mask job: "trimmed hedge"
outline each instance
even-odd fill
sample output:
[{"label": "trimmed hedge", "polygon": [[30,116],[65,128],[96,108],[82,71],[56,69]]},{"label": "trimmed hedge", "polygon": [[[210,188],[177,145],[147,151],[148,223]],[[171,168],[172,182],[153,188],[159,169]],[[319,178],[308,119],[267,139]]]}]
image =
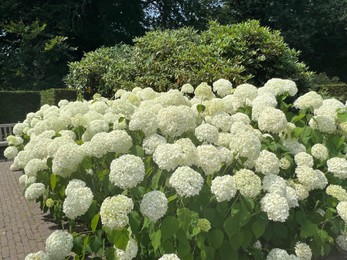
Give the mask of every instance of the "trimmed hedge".
[{"label": "trimmed hedge", "polygon": [[49,89],[41,91],[41,105],[47,104],[52,105],[58,105],[59,101],[63,99],[66,99],[70,101],[75,101],[77,98],[77,91],[74,89],[63,89],[51,88],[53,89]]},{"label": "trimmed hedge", "polygon": [[40,106],[40,91],[0,91],[0,123],[15,123],[19,121],[23,121],[25,118],[27,113],[38,110]]},{"label": "trimmed hedge", "polygon": [[347,84],[345,83],[338,83],[334,84],[320,84],[315,86],[314,89],[317,92],[324,96],[331,97],[335,98],[341,101],[341,102],[345,102],[347,99]]}]

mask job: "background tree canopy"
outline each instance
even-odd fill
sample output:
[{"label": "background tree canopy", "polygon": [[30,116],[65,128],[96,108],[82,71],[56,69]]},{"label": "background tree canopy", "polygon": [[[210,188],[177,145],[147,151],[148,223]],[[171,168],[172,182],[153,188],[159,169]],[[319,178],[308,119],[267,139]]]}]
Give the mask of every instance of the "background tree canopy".
[{"label": "background tree canopy", "polygon": [[79,60],[85,52],[93,51],[102,46],[113,46],[119,43],[127,43],[132,44],[132,39],[154,29],[174,29],[189,25],[199,31],[207,29],[209,20],[215,20],[222,24],[231,24],[249,19],[259,19],[261,24],[281,31],[282,35],[289,46],[302,52],[300,58],[313,70],[320,72],[325,72],[330,76],[337,76],[347,82],[347,65],[345,61],[347,57],[347,51],[345,47],[347,43],[347,0],[326,1],[322,0],[279,0],[275,1],[263,0],[160,0],[119,0],[115,1],[109,0],[40,0],[25,1],[21,0],[1,0],[0,7],[0,89],[7,89],[14,88],[43,89],[49,87],[62,86],[62,79],[67,72],[67,65],[69,61]]}]

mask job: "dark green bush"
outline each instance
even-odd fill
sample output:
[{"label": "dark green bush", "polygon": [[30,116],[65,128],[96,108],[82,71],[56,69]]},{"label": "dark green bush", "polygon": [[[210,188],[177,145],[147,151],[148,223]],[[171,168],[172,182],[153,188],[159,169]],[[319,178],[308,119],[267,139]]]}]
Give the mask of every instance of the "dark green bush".
[{"label": "dark green bush", "polygon": [[57,105],[61,99],[66,99],[70,101],[75,101],[77,98],[77,91],[74,89],[62,89],[52,88],[54,89],[49,89],[41,91],[41,105],[46,104],[53,105]]},{"label": "dark green bush", "polygon": [[200,33],[190,28],[184,28],[176,30],[154,31],[134,40],[134,46],[118,46],[111,48],[102,48],[94,52],[89,53],[79,62],[70,63],[70,72],[66,79],[66,83],[70,86],[84,92],[98,92],[105,95],[110,95],[112,91],[121,88],[131,89],[135,87],[150,87],[157,91],[162,91],[172,88],[178,88],[187,82],[195,86],[203,81],[210,83],[220,78],[225,78],[236,84],[247,82],[260,86],[269,79],[275,77],[289,78],[297,82],[302,91],[308,87],[312,73],[308,72],[307,67],[298,61],[299,52],[289,48],[284,42],[279,31],[273,31],[268,28],[260,26],[258,21],[251,20],[240,24],[223,26],[214,22],[210,23],[209,29]]},{"label": "dark green bush", "polygon": [[322,84],[314,85],[316,86],[312,89],[314,90],[322,95],[322,96],[327,97],[332,97],[337,99],[344,103],[347,101],[347,84],[345,83],[336,83],[334,84]]},{"label": "dark green bush", "polygon": [[25,118],[27,113],[39,110],[40,104],[40,91],[0,91],[0,123],[15,123],[19,121],[23,121]]},{"label": "dark green bush", "polygon": [[[65,79],[65,83],[69,86],[74,88],[86,95],[92,96],[93,93],[97,92],[106,96],[111,95],[113,91],[113,89],[122,84],[133,80],[132,76],[132,71],[128,64],[131,64],[132,48],[127,45],[118,45],[113,47],[104,47],[92,52],[86,53],[81,61],[69,63],[69,73]],[[110,66],[115,67],[114,71],[116,74],[113,79],[113,85],[106,85],[103,77],[109,69]]]}]

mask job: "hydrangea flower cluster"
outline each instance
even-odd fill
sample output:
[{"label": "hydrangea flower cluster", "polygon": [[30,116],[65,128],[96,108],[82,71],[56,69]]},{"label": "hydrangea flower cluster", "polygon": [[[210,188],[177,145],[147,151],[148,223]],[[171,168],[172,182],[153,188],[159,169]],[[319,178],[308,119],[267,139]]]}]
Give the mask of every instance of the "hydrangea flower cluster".
[{"label": "hydrangea flower cluster", "polygon": [[[149,88],[135,88],[131,91],[117,90],[114,100],[95,95],[91,101],[62,101],[56,106],[43,105],[38,112],[28,114],[25,120],[14,127],[14,136],[8,137],[9,146],[4,153],[7,158],[14,159],[10,169],[25,171],[19,180],[25,189],[25,197],[30,200],[41,200],[53,212],[60,210],[65,219],[77,221],[88,220],[85,226],[103,227],[102,231],[107,239],[117,236],[128,236],[127,244],[113,248],[118,259],[131,259],[154,252],[148,245],[139,245],[144,241],[151,241],[153,247],[177,245],[182,249],[187,243],[176,241],[182,234],[199,239],[202,231],[207,237],[221,233],[226,240],[233,236],[226,228],[230,223],[219,223],[213,218],[224,217],[228,220],[238,214],[242,214],[239,230],[251,223],[249,233],[258,232],[255,220],[258,215],[267,216],[267,225],[286,225],[288,220],[296,220],[296,212],[316,202],[323,219],[331,213],[341,221],[336,227],[347,221],[347,193],[343,183],[347,178],[346,144],[341,136],[346,136],[345,105],[336,99],[324,99],[314,90],[296,99],[292,106],[283,105],[283,101],[288,95],[294,98],[298,91],[294,81],[274,78],[259,88],[247,83],[234,87],[228,80],[220,79],[210,86],[206,81],[195,87],[186,83],[181,89],[159,93]],[[269,251],[266,259],[311,259],[313,255],[310,244],[301,243],[299,233],[289,251],[274,247],[270,242],[254,236],[249,243],[252,250]],[[47,242],[46,251],[28,255],[28,259],[48,256],[52,259],[66,256],[70,249],[70,236],[65,233],[53,237]],[[161,259],[178,259],[183,254],[175,249],[170,251],[179,254],[167,254],[162,248],[154,254]],[[196,248],[203,251],[208,243],[209,249],[219,241],[200,241]],[[168,235],[163,229],[169,223],[177,233]],[[342,236],[335,235],[340,248],[347,248]],[[141,240],[138,232],[149,232],[149,237]],[[187,224],[175,223],[185,217]],[[252,222],[243,223],[248,215]],[[263,244],[254,248],[256,241]],[[311,201],[319,196],[320,201]],[[66,244],[61,241],[64,235]],[[167,240],[161,241],[161,235]],[[242,250],[247,246],[241,245]]]}]

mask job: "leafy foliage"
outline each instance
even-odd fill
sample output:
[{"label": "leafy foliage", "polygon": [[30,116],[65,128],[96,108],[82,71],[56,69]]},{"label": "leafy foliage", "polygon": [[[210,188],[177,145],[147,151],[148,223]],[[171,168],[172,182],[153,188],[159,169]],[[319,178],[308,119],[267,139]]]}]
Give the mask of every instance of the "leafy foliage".
[{"label": "leafy foliage", "polygon": [[173,88],[180,88],[185,82],[196,86],[202,81],[211,83],[220,78],[225,78],[236,84],[247,82],[259,85],[263,84],[271,77],[283,77],[290,78],[298,82],[303,89],[309,85],[310,74],[303,63],[298,62],[298,52],[288,47],[284,42],[278,31],[272,31],[268,28],[260,26],[259,22],[255,21],[246,22],[229,26],[223,26],[216,23],[211,23],[209,29],[200,33],[191,28],[184,28],[176,30],[155,31],[147,33],[144,37],[136,38],[134,47],[101,48],[95,52],[87,53],[80,62],[70,63],[70,72],[66,79],[67,85],[86,92],[91,88],[96,92],[109,95],[114,90],[121,88],[131,89],[135,87],[150,87],[158,91],[163,91]]}]

